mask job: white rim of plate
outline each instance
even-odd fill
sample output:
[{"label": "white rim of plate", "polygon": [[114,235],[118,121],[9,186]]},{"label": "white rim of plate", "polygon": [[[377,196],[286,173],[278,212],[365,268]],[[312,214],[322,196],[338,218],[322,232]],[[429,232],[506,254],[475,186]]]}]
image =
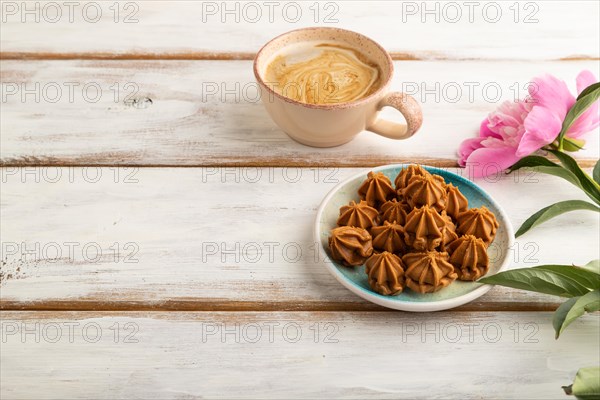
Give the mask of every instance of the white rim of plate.
[{"label": "white rim of plate", "polygon": [[[416,312],[428,312],[445,310],[457,307],[468,303],[486,294],[494,285],[484,284],[470,292],[454,298],[436,301],[426,302],[406,302],[400,301],[392,296],[388,299],[379,297],[363,289],[358,290],[355,283],[350,281],[338,271],[333,260],[329,262],[324,262],[330,273],[345,287],[358,296],[373,303],[389,308],[403,311]],[[396,168],[402,168],[412,164],[389,164],[366,170],[350,177],[339,183],[332,189],[329,192],[322,201],[317,211],[313,233],[314,239],[323,249],[328,258],[331,258],[323,246],[320,234],[320,221],[326,205],[336,192],[352,180],[365,176],[368,172]],[[473,185],[487,197],[500,213],[500,218],[504,224],[508,239],[507,248],[511,248],[514,243],[514,231],[511,223],[505,211],[491,195],[474,182],[469,180]],[[505,271],[510,261],[507,253],[497,272]],[[418,164],[424,167],[437,169],[441,168],[431,166],[424,164]],[[467,179],[449,171],[445,171],[463,179]]]}]

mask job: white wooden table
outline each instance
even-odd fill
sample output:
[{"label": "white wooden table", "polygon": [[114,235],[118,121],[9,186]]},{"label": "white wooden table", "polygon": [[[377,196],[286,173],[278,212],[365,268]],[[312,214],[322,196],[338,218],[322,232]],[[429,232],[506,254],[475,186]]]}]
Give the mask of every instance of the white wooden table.
[{"label": "white wooden table", "polygon": [[[555,342],[551,319],[559,298],[496,287],[483,297],[456,310],[426,314],[393,312],[363,301],[339,285],[326,270],[311,238],[314,213],[322,198],[338,181],[368,167],[394,162],[415,162],[455,168],[458,143],[476,132],[481,120],[502,101],[524,95],[530,78],[549,71],[573,86],[578,71],[588,68],[600,76],[599,2],[531,2],[427,3],[428,15],[420,2],[350,2],[242,3],[158,1],[48,3],[2,1],[1,50],[1,243],[1,399],[86,398],[564,398],[560,386],[571,382],[578,367],[599,364],[599,316],[585,316]],[[334,149],[315,149],[296,144],[278,130],[257,101],[251,67],[253,55],[266,40],[288,30],[311,25],[337,26],[365,33],[392,52],[396,66],[395,86],[419,98],[426,118],[422,130],[409,141],[395,142],[364,132],[351,143]],[[599,219],[591,213],[577,212],[555,219],[516,241],[511,268],[547,263],[584,263],[599,256]],[[516,228],[535,211],[558,200],[582,197],[571,185],[547,176],[522,174],[477,181],[504,206]],[[587,168],[598,158],[598,131],[578,157]]]}]

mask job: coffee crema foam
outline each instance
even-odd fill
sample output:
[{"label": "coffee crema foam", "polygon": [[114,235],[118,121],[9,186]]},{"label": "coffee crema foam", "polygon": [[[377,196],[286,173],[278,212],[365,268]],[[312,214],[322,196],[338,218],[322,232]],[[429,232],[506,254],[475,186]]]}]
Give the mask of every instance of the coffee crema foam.
[{"label": "coffee crema foam", "polygon": [[265,76],[267,82],[278,94],[304,103],[315,104],[331,104],[351,102],[366,97],[378,89],[381,75],[379,68],[358,51],[334,43],[308,42],[289,46],[283,49],[268,65]]}]

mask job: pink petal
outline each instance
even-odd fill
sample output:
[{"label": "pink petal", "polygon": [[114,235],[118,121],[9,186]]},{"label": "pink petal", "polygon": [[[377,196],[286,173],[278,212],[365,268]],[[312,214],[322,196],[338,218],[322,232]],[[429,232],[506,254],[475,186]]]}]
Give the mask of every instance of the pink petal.
[{"label": "pink petal", "polygon": [[492,137],[499,139],[501,139],[500,135],[490,130],[489,125],[490,121],[486,118],[480,125],[480,131],[479,136],[483,138]]},{"label": "pink petal", "polygon": [[597,128],[600,124],[600,119],[598,103],[597,101],[596,104],[592,106],[587,110],[572,124],[567,133],[567,136],[571,138],[579,138],[592,131]]},{"label": "pink petal", "polygon": [[594,74],[591,71],[587,70],[583,70],[577,77],[576,79],[577,89],[578,94],[580,94],[584,89],[598,81]]},{"label": "pink petal", "polygon": [[494,111],[488,115],[488,127],[494,132],[498,132],[502,127],[506,126],[517,127],[522,124],[522,115],[528,113],[523,107],[521,102],[505,101]]},{"label": "pink petal", "polygon": [[[600,125],[599,105],[598,102],[588,108],[571,126],[568,131],[567,136],[571,138],[578,138],[595,129]],[[587,87],[597,82],[596,78],[592,72],[585,70],[577,76],[577,88],[579,94]]]},{"label": "pink petal", "polygon": [[465,165],[468,169],[470,176],[474,178],[478,178],[490,175],[496,174],[510,167],[520,159],[515,153],[515,148],[507,146],[502,147],[486,148],[481,148],[476,150],[469,156]]},{"label": "pink petal", "polygon": [[561,119],[552,111],[544,107],[534,106],[524,122],[525,131],[515,154],[519,157],[524,157],[538,150],[542,147],[554,141],[560,132],[562,125]]},{"label": "pink petal", "polygon": [[473,151],[482,147],[481,142],[484,138],[479,137],[477,138],[473,138],[464,140],[460,145],[458,152],[459,158],[458,162],[460,166],[464,166],[468,157],[470,156]]},{"label": "pink petal", "polygon": [[565,82],[551,75],[547,74],[543,76],[533,79],[533,84],[529,86],[529,93],[533,101],[533,106],[540,106],[552,111],[562,120],[575,102],[575,98],[570,92]]}]

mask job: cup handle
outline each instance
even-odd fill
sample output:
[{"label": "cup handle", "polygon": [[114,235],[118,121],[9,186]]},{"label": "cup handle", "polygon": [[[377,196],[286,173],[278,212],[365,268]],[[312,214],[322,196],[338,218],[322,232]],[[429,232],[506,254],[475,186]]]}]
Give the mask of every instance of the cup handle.
[{"label": "cup handle", "polygon": [[400,140],[409,138],[417,132],[421,126],[422,122],[422,113],[420,105],[412,96],[399,92],[391,92],[386,95],[379,103],[377,107],[378,111],[387,106],[397,109],[405,117],[406,124],[394,122],[379,118],[375,120],[373,124],[366,128],[367,130],[388,138]]}]

